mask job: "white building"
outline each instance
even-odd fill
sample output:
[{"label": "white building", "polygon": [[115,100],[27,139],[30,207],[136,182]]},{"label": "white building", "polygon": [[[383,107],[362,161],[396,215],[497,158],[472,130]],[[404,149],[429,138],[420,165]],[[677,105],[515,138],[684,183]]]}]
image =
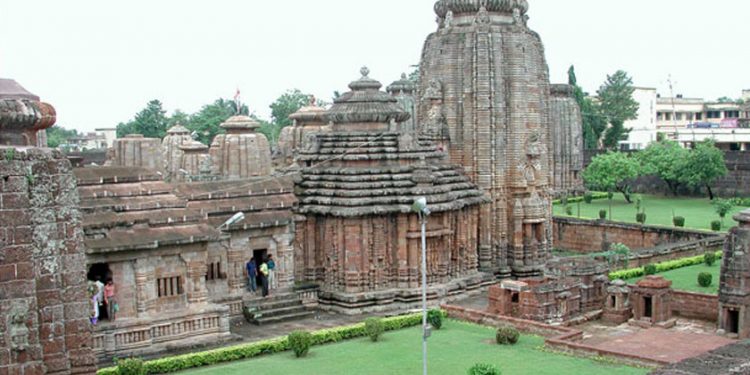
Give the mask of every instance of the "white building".
[{"label": "white building", "polygon": [[624,127],[630,131],[628,140],[620,142],[621,149],[628,150],[637,150],[645,148],[650,143],[657,140],[657,126],[656,122],[657,104],[657,92],[656,88],[646,88],[636,87],[633,96],[634,100],[639,103],[639,109],[636,119],[625,122]]}]

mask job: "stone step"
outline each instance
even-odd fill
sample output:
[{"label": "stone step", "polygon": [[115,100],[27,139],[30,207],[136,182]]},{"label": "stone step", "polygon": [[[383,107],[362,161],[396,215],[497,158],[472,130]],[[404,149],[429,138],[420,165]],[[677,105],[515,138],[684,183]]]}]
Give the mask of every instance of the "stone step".
[{"label": "stone step", "polygon": [[286,308],[293,307],[302,306],[300,301],[298,299],[283,300],[271,301],[255,305],[247,304],[245,305],[250,308],[255,308],[259,311],[263,312],[267,312]]},{"label": "stone step", "polygon": [[300,312],[285,314],[283,315],[265,316],[253,320],[252,323],[256,325],[263,325],[274,324],[284,322],[309,318],[314,316],[314,311],[305,310]]}]

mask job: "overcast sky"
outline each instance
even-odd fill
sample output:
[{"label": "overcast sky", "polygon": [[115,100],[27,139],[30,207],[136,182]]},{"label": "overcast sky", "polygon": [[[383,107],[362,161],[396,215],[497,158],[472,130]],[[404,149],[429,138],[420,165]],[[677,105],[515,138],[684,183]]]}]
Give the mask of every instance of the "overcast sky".
[{"label": "overcast sky", "polygon": [[[84,130],[114,126],[133,117],[151,99],[160,99],[169,111],[179,109],[191,113],[220,97],[231,98],[239,86],[243,99],[260,117],[270,117],[269,104],[287,89],[296,88],[328,100],[334,90],[344,91],[364,64],[372,70],[371,76],[387,85],[419,62],[425,36],[436,29],[433,0],[265,0],[109,0],[0,0],[0,77],[12,78],[57,108],[59,125]],[[746,17],[750,12],[750,1],[744,0],[619,0],[530,0],[530,26],[542,36],[553,82],[565,82],[567,68],[574,63],[583,88],[594,93],[607,74],[623,68],[634,77],[636,86],[656,87],[663,95],[669,95],[667,80],[670,73],[675,81],[675,93],[712,99],[722,96],[739,97],[741,89],[750,87],[750,49],[747,45]]]}]

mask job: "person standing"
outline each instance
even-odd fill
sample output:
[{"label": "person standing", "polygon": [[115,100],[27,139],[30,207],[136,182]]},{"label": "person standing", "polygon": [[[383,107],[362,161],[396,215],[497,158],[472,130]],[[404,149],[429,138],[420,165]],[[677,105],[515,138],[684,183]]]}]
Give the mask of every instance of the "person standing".
[{"label": "person standing", "polygon": [[108,279],[106,284],[104,288],[104,300],[107,307],[108,318],[110,322],[114,322],[116,318],[116,314],[119,310],[119,306],[117,303],[115,295],[115,287],[112,279]]},{"label": "person standing", "polygon": [[97,307],[98,312],[97,313],[97,318],[101,317],[103,311],[107,312],[104,308],[104,285],[101,280],[101,276],[96,276],[95,286],[97,291],[96,294],[96,299],[98,304]]},{"label": "person standing", "polygon": [[267,262],[269,273],[269,283],[270,289],[276,289],[277,285],[276,286],[275,269],[275,262],[272,256],[269,253],[268,258],[268,262]]},{"label": "person standing", "polygon": [[249,261],[246,265],[246,274],[248,278],[248,283],[247,285],[248,291],[255,293],[257,289],[257,284],[258,268],[255,262],[254,256]]},{"label": "person standing", "polygon": [[266,261],[264,261],[260,266],[259,268],[261,281],[262,291],[262,296],[266,298],[269,294],[269,286],[268,279],[269,273],[268,266]]}]

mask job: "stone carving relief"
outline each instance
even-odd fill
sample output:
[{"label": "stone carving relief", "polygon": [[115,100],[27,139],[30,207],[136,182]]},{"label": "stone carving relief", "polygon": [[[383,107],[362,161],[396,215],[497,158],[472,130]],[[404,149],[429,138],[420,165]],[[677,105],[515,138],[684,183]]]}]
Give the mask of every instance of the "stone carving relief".
[{"label": "stone carving relief", "polygon": [[29,345],[28,339],[29,335],[29,330],[26,325],[26,321],[28,318],[28,313],[27,309],[20,306],[17,306],[10,311],[9,318],[9,330],[11,341],[11,348],[16,351],[25,351]]},{"label": "stone carving relief", "polygon": [[528,185],[531,186],[536,185],[542,172],[542,165],[540,156],[546,154],[545,146],[541,141],[541,137],[539,133],[535,132],[528,137],[526,144],[526,154],[527,158],[526,163],[523,168],[523,175]]},{"label": "stone carving relief", "polygon": [[431,79],[429,83],[424,95],[425,99],[443,99],[442,86],[441,82],[436,79]]},{"label": "stone carving relief", "polygon": [[491,21],[490,22],[490,17],[488,12],[485,6],[481,6],[479,10],[476,17],[475,22],[476,24],[483,25],[489,25]]},{"label": "stone carving relief", "polygon": [[452,11],[448,11],[446,15],[445,20],[443,24],[444,28],[450,28],[452,24],[453,20],[453,13]]}]

